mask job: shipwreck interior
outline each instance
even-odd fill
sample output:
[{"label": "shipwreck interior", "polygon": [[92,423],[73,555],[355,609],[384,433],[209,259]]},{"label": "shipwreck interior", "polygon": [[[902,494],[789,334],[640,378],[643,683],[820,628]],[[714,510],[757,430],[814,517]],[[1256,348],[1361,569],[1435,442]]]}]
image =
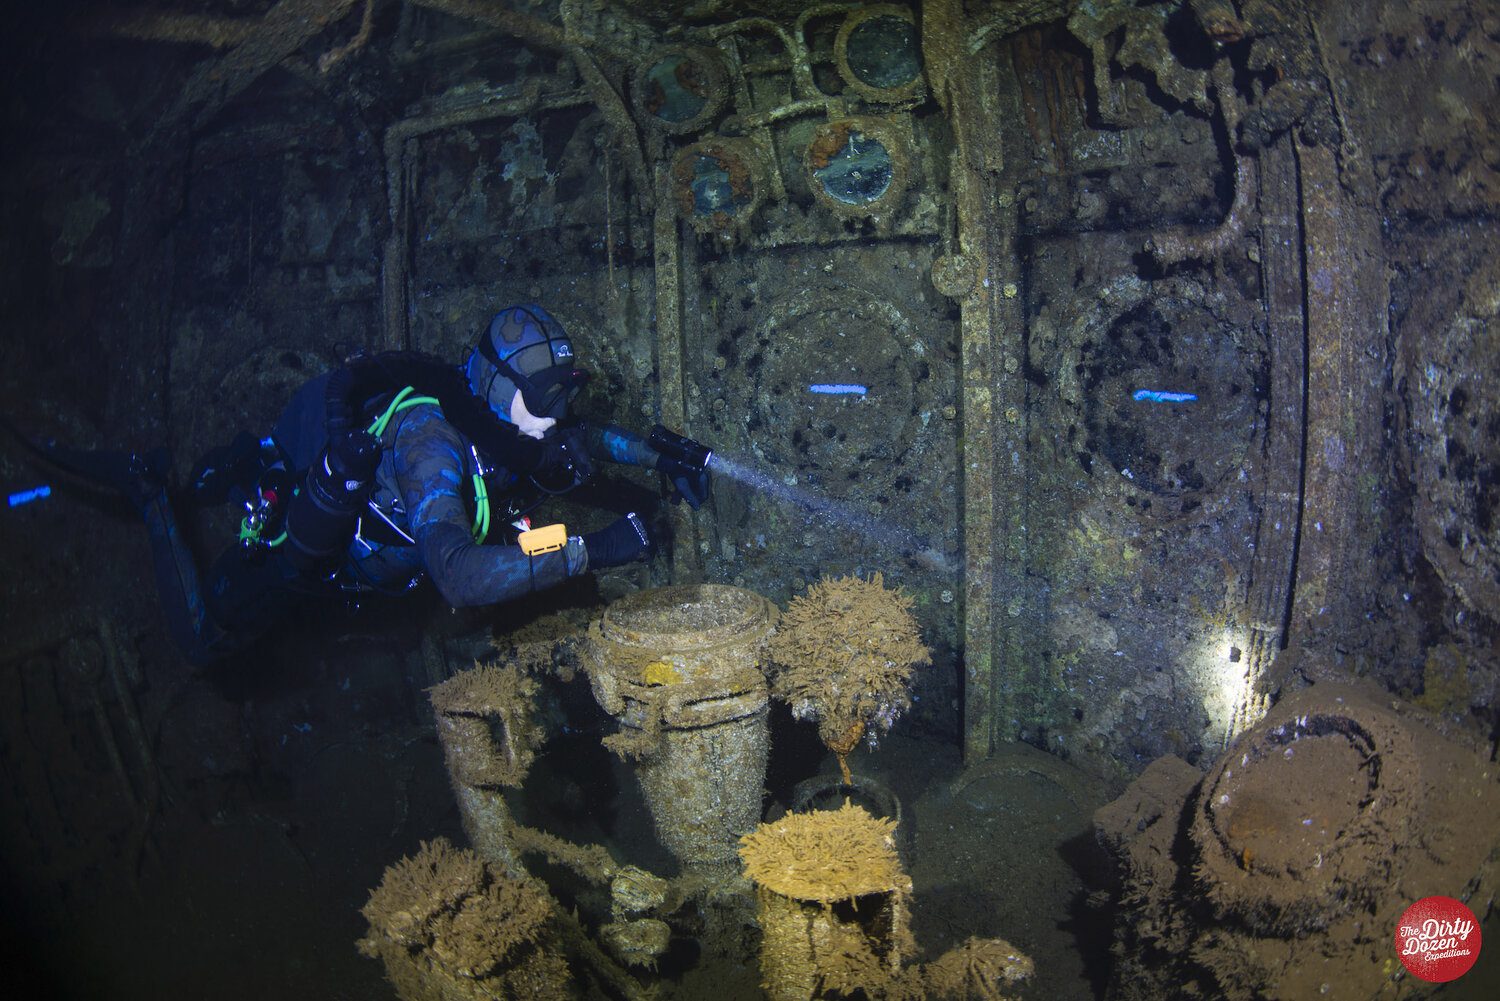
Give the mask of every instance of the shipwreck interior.
[{"label": "shipwreck interior", "polygon": [[[84,0],[8,11],[0,201],[0,482],[0,945],[10,997],[60,998],[1095,999],[1500,997],[1500,945],[1445,985],[1411,974],[1392,943],[1402,911],[1432,894],[1462,901],[1500,944],[1500,710],[1500,6],[1492,0],[944,0],[884,3],[700,0]],[[637,510],[659,544],[649,560],[592,571],[504,605],[451,609],[431,587],[306,603],[248,651],[193,667],[168,640],[146,529],[127,500],[46,461],[37,441],[90,450],[166,450],[174,490],[209,449],[270,430],[298,387],[362,354],[416,350],[460,364],[502,306],[537,303],[563,323],[591,379],[574,407],[590,423],[674,430],[713,450],[707,503],[673,504],[656,470],[606,464],[544,517],[586,533]],[[178,507],[183,536],[206,560],[235,542],[243,510]]]}]

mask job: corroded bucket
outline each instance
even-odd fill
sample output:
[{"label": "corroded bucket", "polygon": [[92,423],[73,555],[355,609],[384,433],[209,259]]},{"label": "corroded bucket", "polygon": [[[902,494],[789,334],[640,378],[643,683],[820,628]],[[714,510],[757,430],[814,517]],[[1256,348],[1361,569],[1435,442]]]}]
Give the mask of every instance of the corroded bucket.
[{"label": "corroded bucket", "polygon": [[591,630],[587,662],[594,693],[601,706],[623,724],[613,749],[638,759],[637,771],[660,839],[685,866],[735,861],[737,837],[755,828],[760,818],[768,751],[768,687],[761,667],[763,647],[774,626],[776,611],[771,603],[751,590],[702,583],[641,591],[613,603]]}]

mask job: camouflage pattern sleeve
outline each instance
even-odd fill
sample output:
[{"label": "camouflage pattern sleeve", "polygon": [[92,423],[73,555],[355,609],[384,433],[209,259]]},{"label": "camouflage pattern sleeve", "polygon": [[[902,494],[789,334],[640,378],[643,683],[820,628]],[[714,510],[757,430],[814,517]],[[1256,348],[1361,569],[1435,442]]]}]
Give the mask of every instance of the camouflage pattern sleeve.
[{"label": "camouflage pattern sleeve", "polygon": [[639,435],[612,423],[601,427],[589,427],[586,440],[587,450],[592,457],[622,464],[653,468],[659,454]]},{"label": "camouflage pattern sleeve", "polygon": [[396,477],[412,537],[416,540],[423,566],[446,601],[454,607],[475,606],[508,601],[556,584],[587,569],[587,555],[581,540],[571,539],[564,550],[529,558],[516,545],[477,545],[471,534],[472,517],[464,502],[463,480],[468,474],[465,462],[466,443],[435,407],[416,408],[403,423],[393,445]]}]

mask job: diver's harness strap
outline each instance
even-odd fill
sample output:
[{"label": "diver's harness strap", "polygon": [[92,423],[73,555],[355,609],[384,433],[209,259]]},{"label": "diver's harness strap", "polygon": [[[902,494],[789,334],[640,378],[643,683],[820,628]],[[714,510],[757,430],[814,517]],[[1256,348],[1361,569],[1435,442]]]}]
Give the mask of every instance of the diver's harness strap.
[{"label": "diver's harness strap", "polygon": [[[264,483],[258,485],[256,502],[246,502],[247,513],[239,527],[239,543],[251,555],[284,545],[288,537],[282,517],[282,531],[274,538],[265,538],[267,530],[280,517],[283,491]],[[477,447],[470,444],[475,470],[471,475],[476,511],[470,530],[476,544],[484,544],[492,523],[488,489],[485,478],[493,469],[484,462]],[[415,387],[408,385],[397,392],[383,411],[371,421],[365,432],[376,439],[382,438],[396,414],[421,405],[441,406],[442,402],[436,396],[416,395]],[[371,499],[365,508],[406,544],[415,545],[415,539],[398,525]],[[360,538],[363,526],[361,519],[356,522],[354,538]],[[318,461],[327,469],[328,460],[326,449]],[[291,491],[293,498],[301,493],[300,485]]]},{"label": "diver's harness strap", "polygon": [[[488,536],[491,524],[491,514],[486,477],[494,469],[485,464],[477,447],[471,443],[469,447],[475,470],[470,476],[475,500],[475,511],[471,534],[476,544],[483,544]],[[398,413],[419,405],[433,405],[442,408],[442,401],[433,396],[417,396],[415,386],[406,386],[394,396],[384,412],[371,423],[368,432],[378,439],[383,437],[393,417]],[[372,500],[367,507],[411,545],[416,541],[406,532],[397,527],[384,512]]]},{"label": "diver's harness strap", "polygon": [[367,401],[404,386],[435,400],[444,412],[444,418],[496,466],[528,473],[541,466],[544,454],[542,443],[518,433],[515,428],[501,421],[484,401],[474,396],[460,370],[439,358],[415,352],[389,352],[353,360],[330,379],[325,394],[329,432],[356,427],[360,420],[356,401]]}]

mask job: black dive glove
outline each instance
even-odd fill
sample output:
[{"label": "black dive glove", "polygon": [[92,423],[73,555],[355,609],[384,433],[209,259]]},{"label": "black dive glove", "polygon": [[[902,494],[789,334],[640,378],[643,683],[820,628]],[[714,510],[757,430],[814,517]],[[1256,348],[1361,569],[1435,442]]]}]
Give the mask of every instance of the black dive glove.
[{"label": "black dive glove", "polygon": [[241,498],[249,498],[255,483],[270,461],[262,457],[262,443],[248,432],[240,431],[229,445],[211,448],[194,466],[191,477],[191,488],[195,501],[204,505],[222,504],[234,497],[237,489]]},{"label": "black dive glove", "polygon": [[651,544],[646,528],[636,514],[630,513],[603,529],[582,536],[588,556],[588,565],[592,570],[623,565],[650,556]]},{"label": "black dive glove", "polygon": [[664,456],[658,460],[657,468],[667,476],[674,488],[673,501],[684,500],[696,511],[708,497],[709,477],[707,469],[695,470],[684,466]]}]

